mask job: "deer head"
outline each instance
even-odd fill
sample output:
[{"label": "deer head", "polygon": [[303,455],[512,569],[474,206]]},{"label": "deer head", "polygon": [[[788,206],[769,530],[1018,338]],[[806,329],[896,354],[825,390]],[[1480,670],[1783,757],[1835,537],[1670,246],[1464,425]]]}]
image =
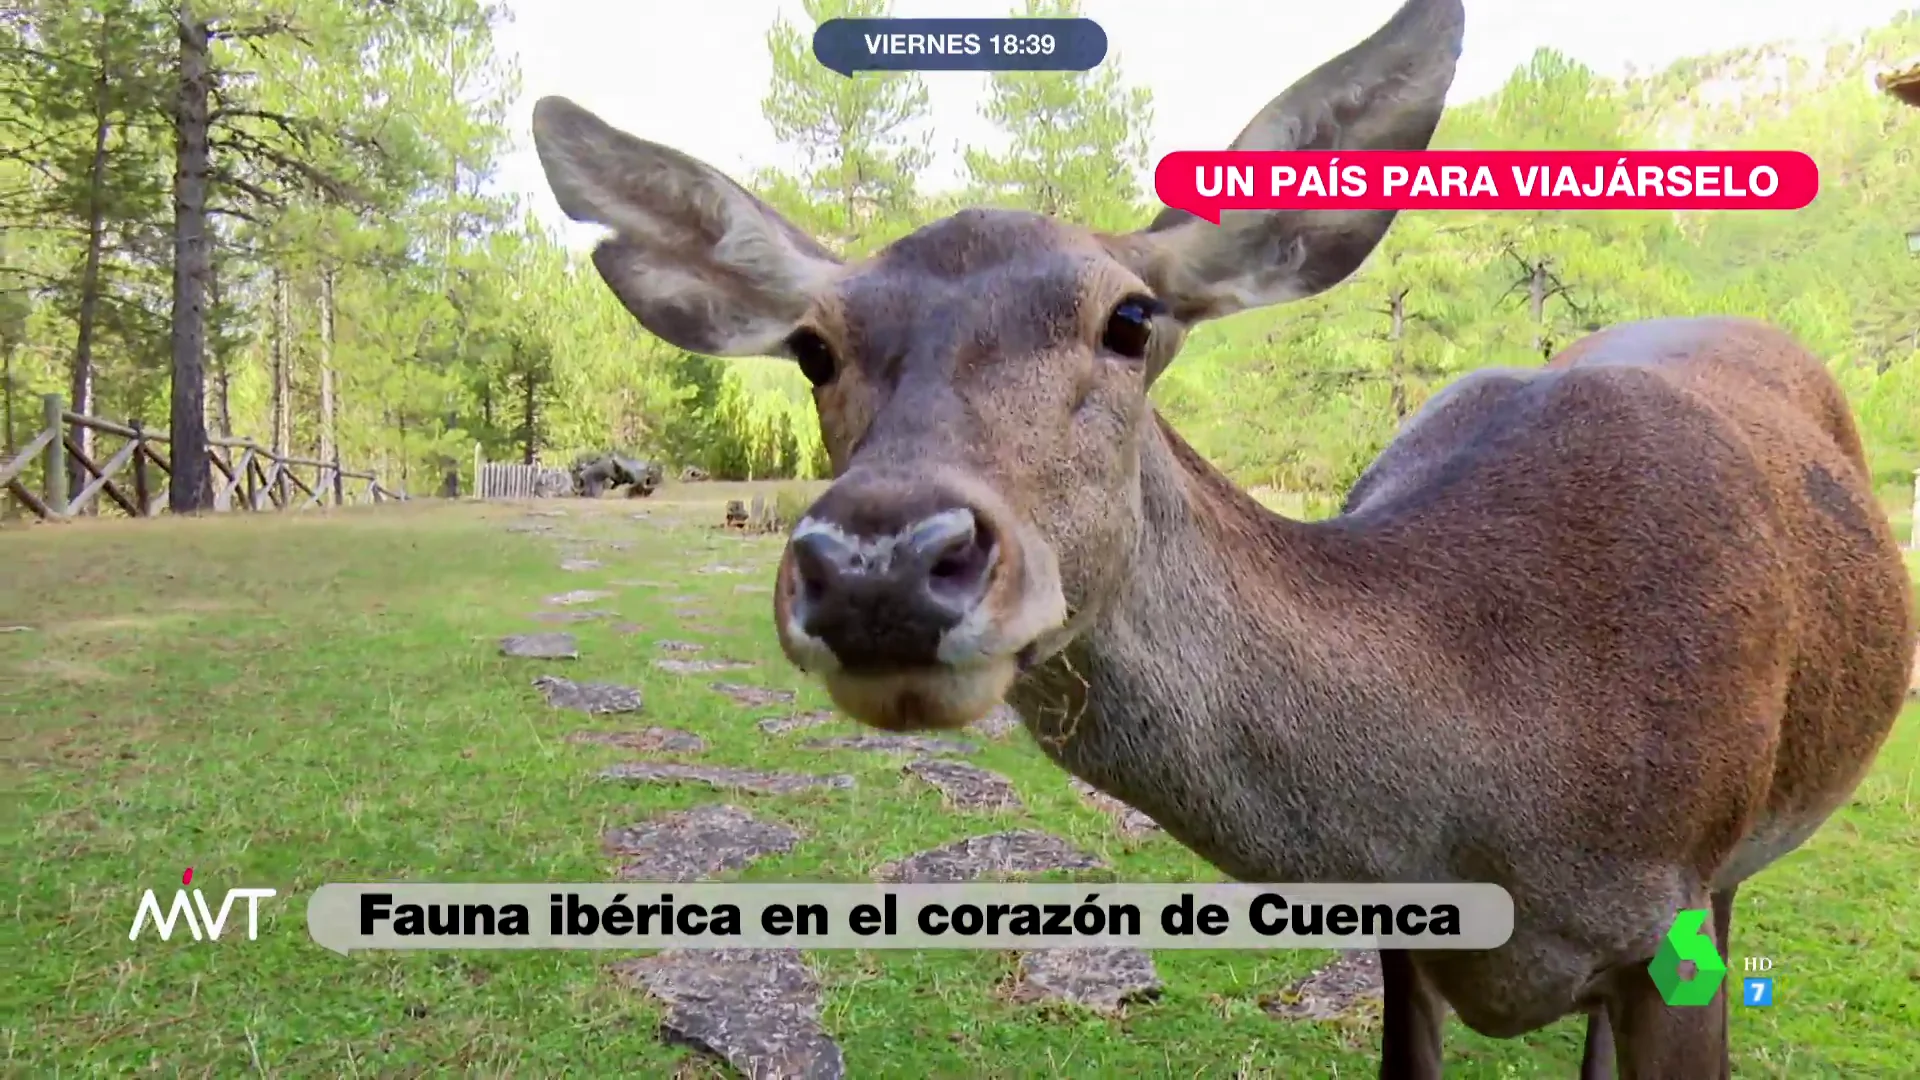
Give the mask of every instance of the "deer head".
[{"label": "deer head", "polygon": [[[1140,446],[1155,433],[1147,393],[1197,322],[1317,294],[1353,273],[1388,230],[1393,211],[1228,212],[1217,226],[1171,208],[1135,234],[1100,234],[1045,215],[969,209],[927,226],[858,263],[845,263],[720,172],[679,152],[622,133],[566,99],[544,98],[535,108],[532,130],[546,175],[564,213],[611,229],[592,257],[604,280],[645,328],[678,347],[706,354],[787,356],[809,380],[836,480],[793,529],[779,570],[774,610],[781,647],[794,664],[821,677],[837,703],[858,720],[887,729],[955,728],[975,720],[998,702],[1021,671],[1060,651],[1127,587],[1140,525]],[[1425,149],[1439,120],[1464,33],[1460,0],[1410,0],[1375,35],[1309,74],[1259,111],[1232,149]]]}]

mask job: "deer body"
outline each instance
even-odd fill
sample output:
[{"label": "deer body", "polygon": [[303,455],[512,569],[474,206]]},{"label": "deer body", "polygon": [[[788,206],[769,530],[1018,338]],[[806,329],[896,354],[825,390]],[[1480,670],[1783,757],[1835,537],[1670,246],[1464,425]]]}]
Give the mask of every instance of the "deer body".
[{"label": "deer body", "polygon": [[[1590,1018],[1584,1075],[1635,1079],[1727,1074],[1726,1007],[1667,1008],[1645,969],[1679,909],[1710,906],[1723,955],[1738,884],[1807,839],[1865,776],[1901,705],[1915,635],[1909,584],[1842,396],[1821,364],[1780,331],[1738,319],[1675,319],[1617,326],[1575,343],[1541,370],[1477,372],[1428,401],[1356,484],[1340,517],[1306,524],[1271,515],[1204,462],[1152,410],[1146,394],[1197,323],[1327,290],[1353,272],[1390,227],[1392,211],[1227,212],[1216,226],[1171,209],[1135,234],[1100,234],[1040,214],[960,211],[849,265],[709,165],[619,131],[562,98],[535,106],[535,145],[563,211],[613,230],[593,254],[602,278],[641,323],[677,347],[714,355],[786,355],[809,380],[836,480],[793,529],[778,573],[773,616],[783,651],[858,721],[890,730],[960,728],[1008,699],[1055,762],[1148,815],[1229,876],[1256,882],[1495,882],[1515,899],[1513,938],[1489,952],[1384,952],[1383,1077],[1439,1076],[1445,1006],[1487,1035],[1516,1036],[1583,1009]],[[1234,143],[1234,149],[1423,149],[1437,125],[1463,36],[1460,0],[1409,0],[1385,27],[1269,102]]]}]

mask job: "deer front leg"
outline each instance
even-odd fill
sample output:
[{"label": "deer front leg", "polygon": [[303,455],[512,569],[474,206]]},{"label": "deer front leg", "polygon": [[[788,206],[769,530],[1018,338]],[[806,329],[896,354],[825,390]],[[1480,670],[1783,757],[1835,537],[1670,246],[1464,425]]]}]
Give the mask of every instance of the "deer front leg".
[{"label": "deer front leg", "polygon": [[1589,1010],[1584,1050],[1579,1074],[1580,1080],[1612,1080],[1614,1075],[1615,1055],[1612,1030],[1605,1006],[1601,1005]]},{"label": "deer front leg", "polygon": [[[1730,1076],[1727,994],[1724,979],[1710,1004],[1702,1006],[1668,1006],[1648,970],[1648,961],[1639,961],[1615,969],[1610,977],[1605,1012],[1610,1022],[1619,1065],[1619,1080],[1675,1080],[1682,1077],[1707,1079]],[[1724,959],[1727,948],[1718,938],[1730,921],[1732,892],[1713,895],[1715,946]]]},{"label": "deer front leg", "polygon": [[1403,950],[1380,950],[1383,988],[1383,1021],[1380,1080],[1438,1080],[1442,1075],[1443,1027],[1447,1005],[1414,964],[1411,954]]}]

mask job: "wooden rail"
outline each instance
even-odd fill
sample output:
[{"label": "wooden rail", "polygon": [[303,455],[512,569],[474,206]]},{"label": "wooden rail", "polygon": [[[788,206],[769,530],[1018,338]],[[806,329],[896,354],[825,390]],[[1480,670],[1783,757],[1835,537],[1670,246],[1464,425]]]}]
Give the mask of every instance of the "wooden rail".
[{"label": "wooden rail", "polygon": [[[43,428],[9,460],[0,461],[0,489],[43,521],[69,518],[103,505],[102,497],[130,517],[153,517],[166,506],[171,464],[161,448],[169,446],[168,434],[146,430],[137,420],[123,424],[67,411],[59,394],[43,395]],[[212,467],[215,511],[293,509],[404,500],[405,495],[382,486],[374,472],[344,470],[335,463],[277,454],[251,440],[209,436],[207,453]],[[80,450],[79,428],[122,440],[118,449],[103,461]],[[79,465],[87,480],[77,492],[69,491],[69,460]],[[30,488],[23,477],[37,459],[41,464],[41,488]]]},{"label": "wooden rail", "polygon": [[573,492],[573,478],[570,470],[535,463],[497,462],[485,460],[482,446],[476,442],[474,453],[474,493],[478,499],[528,499],[572,496]]}]

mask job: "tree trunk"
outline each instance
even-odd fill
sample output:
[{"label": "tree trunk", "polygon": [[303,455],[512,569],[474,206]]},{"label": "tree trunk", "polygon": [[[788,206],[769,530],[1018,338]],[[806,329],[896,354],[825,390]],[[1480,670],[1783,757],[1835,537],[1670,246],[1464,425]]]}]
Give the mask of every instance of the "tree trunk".
[{"label": "tree trunk", "polygon": [[[104,191],[107,148],[111,127],[109,67],[110,17],[103,11],[94,61],[93,92],[93,155],[90,163],[87,196],[87,238],[81,277],[75,349],[70,369],[69,406],[74,413],[90,415],[94,412],[94,367],[92,354],[100,290],[100,268],[104,229]],[[77,458],[69,457],[69,491],[80,491],[89,478]],[[91,457],[94,442],[90,428],[78,427],[72,431],[80,453]]]},{"label": "tree trunk", "polygon": [[290,455],[291,427],[291,343],[290,282],[284,270],[277,268],[273,272],[273,282],[271,358],[272,377],[271,394],[271,448],[275,454],[284,457]]},{"label": "tree trunk", "polygon": [[207,281],[211,265],[208,234],[207,193],[210,159],[209,141],[211,76],[209,26],[188,0],[176,8],[179,66],[174,120],[176,151],[174,186],[174,253],[171,325],[170,463],[169,508],[174,514],[194,514],[213,507],[204,405],[204,371]]},{"label": "tree trunk", "polygon": [[533,465],[536,458],[536,383],[531,373],[523,373],[524,464]]},{"label": "tree trunk", "polygon": [[343,484],[339,472],[340,462],[336,438],[336,406],[333,361],[334,327],[334,271],[330,266],[320,271],[319,288],[320,301],[319,324],[320,358],[320,410],[319,459],[332,467],[333,502],[339,506],[343,501]]},{"label": "tree trunk", "polygon": [[[219,436],[232,439],[233,431],[230,402],[230,381],[229,358],[224,353],[214,356],[213,373],[215,394],[214,407],[214,418]],[[221,298],[217,268],[210,265],[208,284],[209,305],[213,309],[219,309]]]}]

